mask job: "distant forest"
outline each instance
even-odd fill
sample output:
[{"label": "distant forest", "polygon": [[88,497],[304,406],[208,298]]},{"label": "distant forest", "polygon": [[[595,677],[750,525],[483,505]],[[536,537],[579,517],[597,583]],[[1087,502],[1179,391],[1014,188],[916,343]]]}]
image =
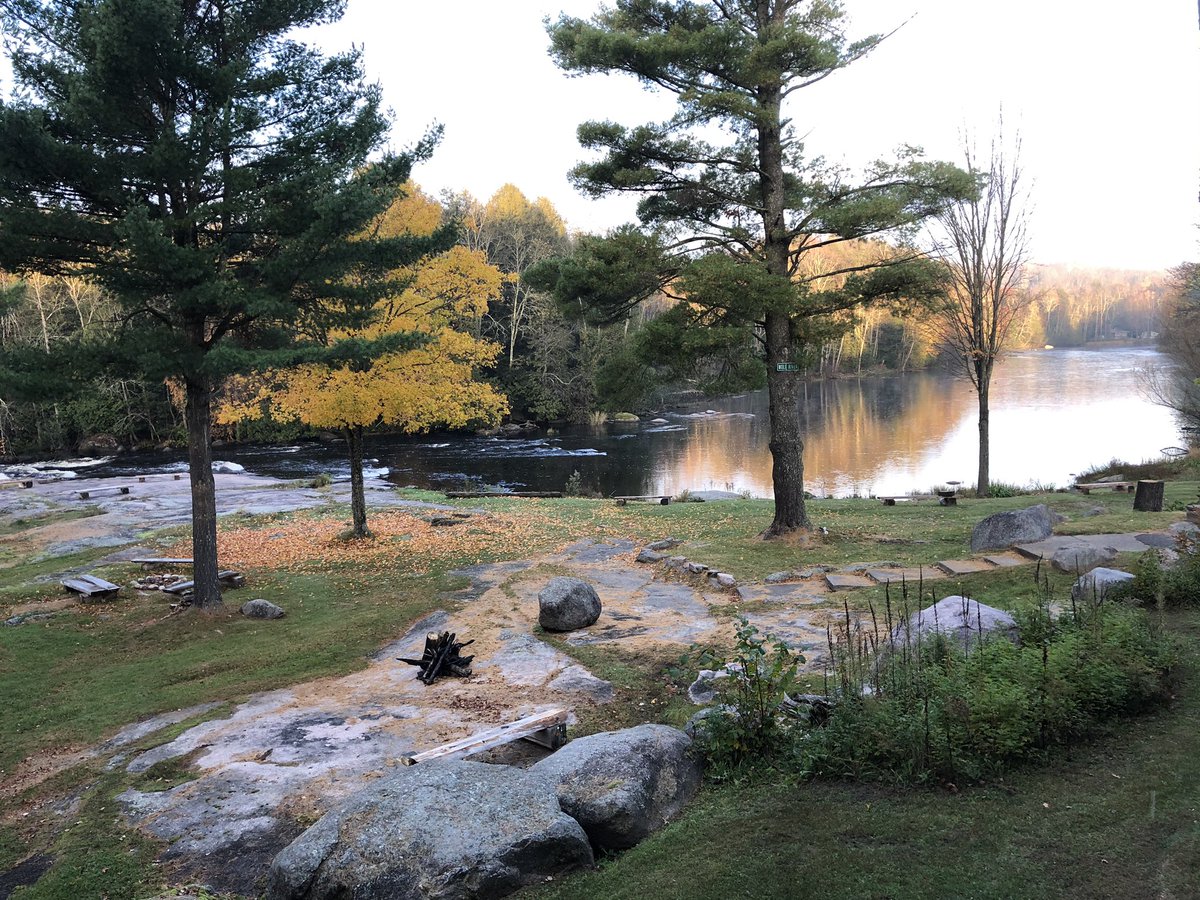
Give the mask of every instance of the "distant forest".
[{"label": "distant forest", "polygon": [[[652,325],[680,299],[660,296],[642,304],[622,323],[598,325],[526,284],[521,276],[538,262],[568,253],[576,237],[547,198],[529,199],[514,185],[506,185],[485,202],[464,193],[428,198],[414,185],[410,191],[436,210],[432,215],[461,223],[460,244],[499,272],[499,288],[485,309],[458,325],[495,349],[492,360],[474,375],[507,397],[512,420],[545,423],[588,420],[609,412],[657,410],[685,391],[717,394],[763,384],[762,357],[754,345],[693,354],[688,346],[665,346],[671,339]],[[71,451],[92,453],[184,443],[182,400],[174,385],[96,376],[76,385],[72,393],[40,398],[35,390],[0,397],[0,457]],[[1026,267],[1020,313],[1010,349],[1045,346],[1070,347],[1105,341],[1154,341],[1177,288],[1167,273],[1036,265]],[[936,304],[915,310],[880,307],[856,310],[830,321],[819,345],[801,348],[802,369],[812,378],[909,371],[951,362],[936,336]],[[0,352],[23,347],[45,350],[119,327],[116,304],[84,278],[0,275]],[[313,432],[296,421],[280,421],[270,415],[217,425],[221,439],[257,441],[291,440]],[[876,254],[888,248],[865,243],[840,247],[829,268],[844,264],[846,254]]]}]

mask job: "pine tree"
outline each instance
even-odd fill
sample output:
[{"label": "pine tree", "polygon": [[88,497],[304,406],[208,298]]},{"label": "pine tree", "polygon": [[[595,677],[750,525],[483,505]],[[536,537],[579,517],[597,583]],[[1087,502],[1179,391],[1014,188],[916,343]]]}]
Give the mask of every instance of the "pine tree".
[{"label": "pine tree", "polygon": [[624,73],[677,97],[677,113],[667,122],[628,127],[612,122],[587,122],[579,127],[580,144],[601,154],[598,160],[578,165],[571,174],[578,187],[595,197],[621,191],[638,195],[640,227],[623,227],[607,237],[580,240],[573,258],[532,272],[530,281],[608,318],[617,318],[660,289],[682,300],[680,315],[692,326],[738,329],[760,345],[769,393],[775,517],[766,534],[773,537],[810,525],[804,501],[802,436],[796,388],[806,347],[827,334],[832,320],[865,303],[918,299],[933,292],[933,268],[913,252],[892,253],[870,265],[814,271],[804,263],[820,248],[846,241],[885,236],[903,238],[905,229],[942,209],[947,200],[971,194],[972,180],[953,166],[922,161],[917,150],[907,149],[894,161],[876,163],[859,179],[806,153],[790,121],[790,96],[862,58],[881,41],[879,35],[848,41],[844,9],[834,0],[619,0],[587,21],[565,16],[549,26],[553,58],[571,73]]},{"label": "pine tree", "polygon": [[316,341],[308,351],[295,337],[366,320],[376,300],[391,291],[386,274],[453,240],[449,229],[423,238],[363,239],[363,229],[393,203],[415,160],[429,153],[435,134],[404,155],[377,153],[389,127],[377,86],[365,82],[359,51],[325,56],[296,38],[297,29],[338,19],[345,3],[330,0],[8,0],[0,9],[17,90],[0,108],[0,267],[19,272],[90,276],[118,298],[121,320],[102,347],[72,348],[71,360],[93,359],[148,379],[175,379],[185,391],[192,501],[195,607],[218,608],[215,487],[211,465],[210,424],[213,387],[227,374],[328,354]]}]

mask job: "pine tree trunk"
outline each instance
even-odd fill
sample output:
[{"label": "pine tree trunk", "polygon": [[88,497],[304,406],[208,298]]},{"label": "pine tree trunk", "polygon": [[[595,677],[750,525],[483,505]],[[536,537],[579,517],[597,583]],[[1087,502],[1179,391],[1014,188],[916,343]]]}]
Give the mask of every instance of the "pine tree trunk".
[{"label": "pine tree trunk", "polygon": [[989,384],[985,381],[978,387],[978,421],[979,443],[978,468],[976,487],[976,497],[987,497],[990,493],[990,480],[989,476],[990,460]]},{"label": "pine tree trunk", "polygon": [[370,533],[367,524],[363,472],[363,430],[361,424],[345,428],[349,447],[351,483],[352,533],[356,537],[369,537]]},{"label": "pine tree trunk", "polygon": [[[773,460],[772,474],[775,516],[763,537],[777,537],[811,525],[805,506],[803,484],[803,445],[800,438],[800,413],[796,395],[797,367],[791,361],[792,338],[790,317],[786,311],[771,310],[765,314],[766,359],[769,396],[770,448]],[[780,89],[773,87],[759,92],[761,118],[758,128],[758,152],[761,171],[764,235],[764,251],[768,271],[776,277],[790,279],[789,260],[790,247],[785,214],[785,196]]]},{"label": "pine tree trunk", "polygon": [[193,588],[192,605],[198,609],[211,610],[219,609],[223,606],[218,577],[216,526],[215,481],[212,466],[210,423],[211,419],[211,388],[207,377],[196,376],[186,380],[186,399],[185,420],[188,438],[189,465],[192,507],[193,557]]},{"label": "pine tree trunk", "polygon": [[790,353],[790,322],[785,313],[771,313],[767,319],[767,355],[770,433],[769,447],[773,458],[772,474],[775,514],[772,524],[764,533],[763,537],[776,537],[798,529],[811,527],[805,504],[803,485],[803,445],[800,435],[799,403],[796,394],[797,373],[792,371],[778,371],[778,364],[788,365]]}]

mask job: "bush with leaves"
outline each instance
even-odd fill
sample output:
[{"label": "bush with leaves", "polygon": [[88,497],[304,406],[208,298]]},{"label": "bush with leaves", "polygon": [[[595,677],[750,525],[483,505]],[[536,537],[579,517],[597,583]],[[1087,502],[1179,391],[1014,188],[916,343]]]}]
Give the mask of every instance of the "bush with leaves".
[{"label": "bush with leaves", "polygon": [[1200,605],[1200,533],[1186,532],[1178,535],[1175,552],[1178,558],[1170,565],[1165,565],[1159,551],[1153,549],[1142,554],[1136,565],[1135,576],[1130,593],[1145,604],[1168,608]]},{"label": "bush with leaves", "polygon": [[804,658],[793,652],[784,642],[763,634],[745,618],[738,617],[734,653],[728,660],[713,650],[705,650],[699,654],[699,662],[706,668],[729,671],[730,677],[717,680],[720,703],[704,718],[702,727],[697,729],[697,740],[707,759],[709,776],[717,780],[726,779],[742,768],[775,756],[789,743],[795,723],[782,709],[787,694],[796,686],[797,671]]},{"label": "bush with leaves", "polygon": [[1017,611],[1021,644],[997,636],[972,646],[970,652],[944,635],[933,635],[904,653],[884,647],[882,662],[857,668],[872,675],[857,691],[842,691],[838,705],[825,726],[807,732],[794,745],[795,763],[802,774],[902,782],[978,780],[1090,734],[1115,717],[1139,712],[1168,696],[1176,654],[1173,643],[1157,629],[1146,612],[1122,603],[1101,602],[1078,605],[1056,617],[1045,600]]}]

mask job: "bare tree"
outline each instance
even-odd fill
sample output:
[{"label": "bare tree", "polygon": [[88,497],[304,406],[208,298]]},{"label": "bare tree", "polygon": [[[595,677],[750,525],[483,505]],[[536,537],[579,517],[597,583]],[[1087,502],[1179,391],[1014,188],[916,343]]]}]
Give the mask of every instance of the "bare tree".
[{"label": "bare tree", "polygon": [[995,365],[1007,346],[1010,331],[1029,298],[1020,288],[1028,252],[1026,194],[1022,180],[1019,134],[1007,150],[1004,145],[1002,120],[986,161],[981,158],[971,139],[964,139],[965,168],[979,181],[978,198],[955,203],[939,219],[944,239],[941,253],[947,272],[947,305],[937,325],[942,342],[951,349],[962,371],[977,391],[979,444],[977,494],[985,497],[990,491],[989,406],[990,386]]},{"label": "bare tree", "polygon": [[1168,298],[1162,321],[1162,332],[1159,339],[1160,348],[1171,358],[1173,365],[1149,368],[1144,373],[1146,385],[1154,401],[1177,412],[1195,443],[1200,435],[1200,263],[1186,263],[1171,271],[1171,294]]}]

